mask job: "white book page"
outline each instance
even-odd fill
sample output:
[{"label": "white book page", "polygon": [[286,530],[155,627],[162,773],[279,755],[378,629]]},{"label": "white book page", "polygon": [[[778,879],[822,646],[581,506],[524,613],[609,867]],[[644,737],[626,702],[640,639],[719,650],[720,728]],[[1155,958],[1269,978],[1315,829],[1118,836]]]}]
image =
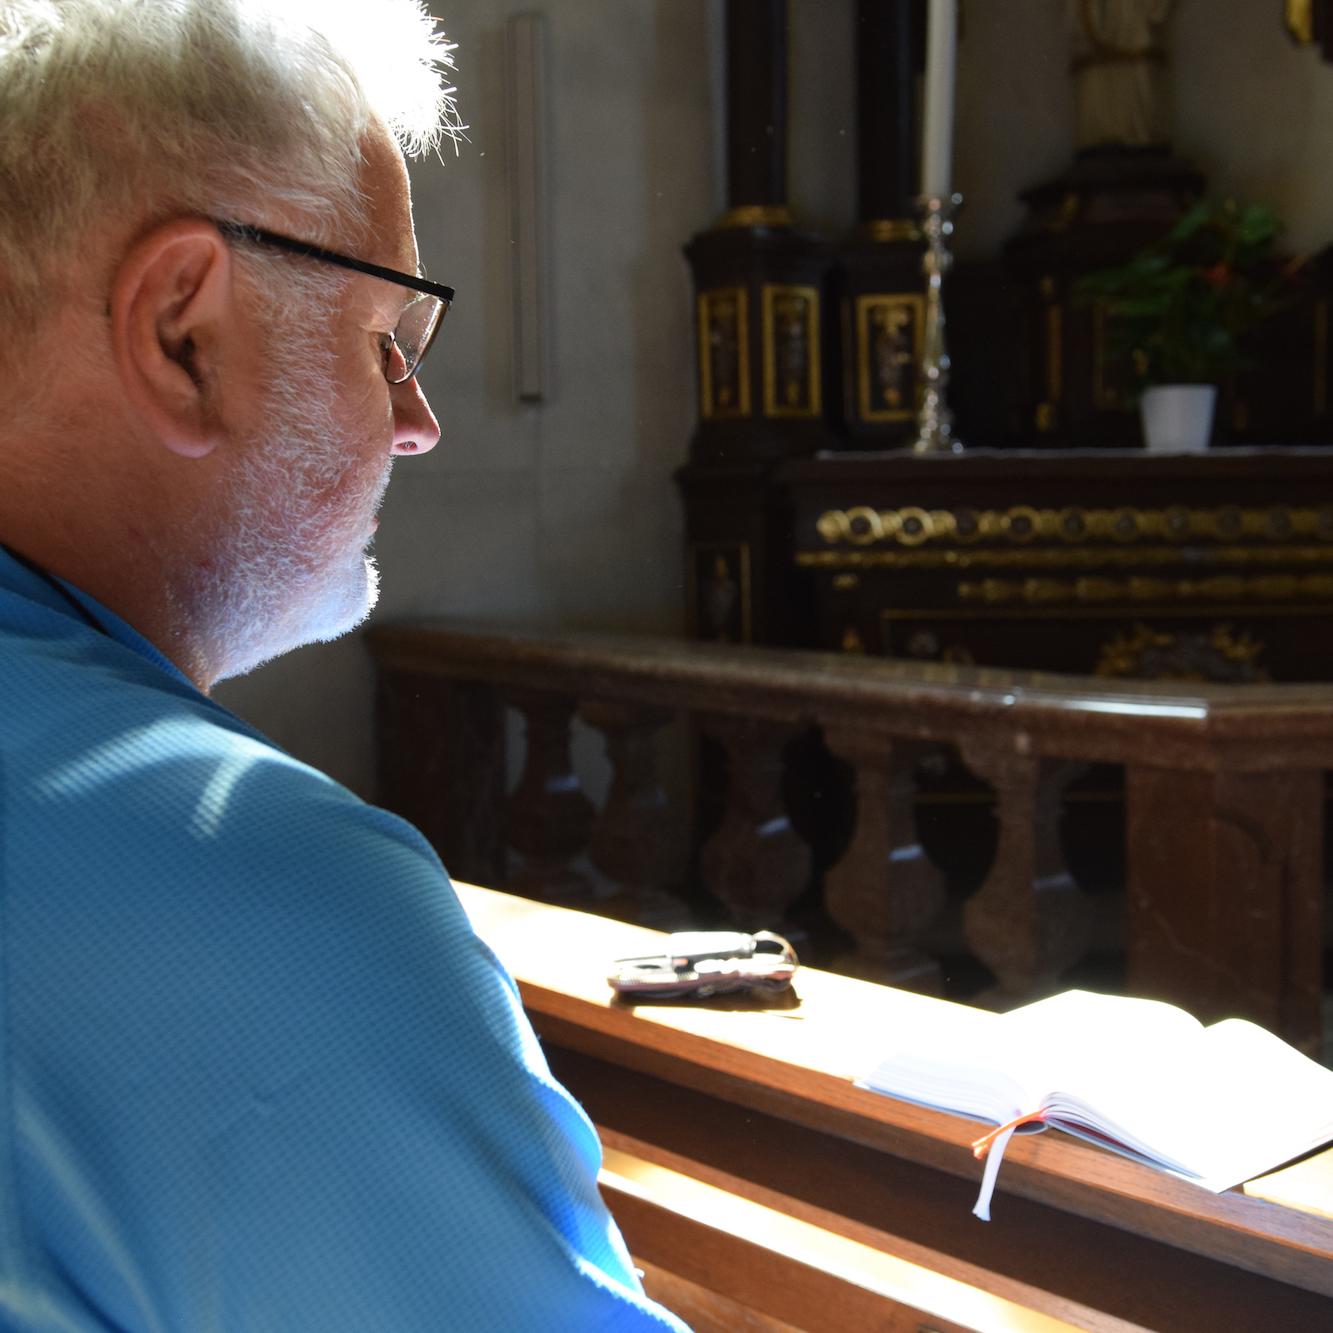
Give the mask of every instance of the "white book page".
[{"label": "white book page", "polygon": [[[1031,1065],[1040,1065],[1038,1101],[1063,1119],[1109,1130],[1111,1136],[1149,1156],[1161,1154],[1149,1131],[1156,1123],[1162,1089],[1185,1058],[1191,1058],[1204,1031],[1196,1019],[1177,1007],[1157,1001],[1072,990],[1006,1014],[1006,1043]],[[1178,1151],[1181,1145],[1171,1136],[1171,1147]]]},{"label": "white book page", "polygon": [[943,1006],[910,1029],[888,1034],[881,1061],[862,1083],[874,1090],[998,1124],[1047,1106],[1054,1122],[1085,1129],[1215,1190],[1229,1188],[1333,1138],[1333,1074],[1256,1025],[1231,1019],[1205,1030],[1192,1016],[1172,1005],[1144,999],[1071,991],[1002,1015],[961,1006]]},{"label": "white book page", "polygon": [[1157,1002],[1073,992],[1009,1015],[1034,1038],[1045,1029],[1051,1041],[1053,1080],[1045,1091],[1056,1112],[1106,1130],[1110,1136],[1215,1189],[1228,1188],[1333,1138],[1333,1071],[1325,1069],[1263,1029],[1242,1020],[1227,1020],[1205,1030],[1184,1011]]},{"label": "white book page", "polygon": [[1002,1018],[1012,1037],[1034,1045],[1042,1042],[1052,1054],[1052,1063],[1065,1060],[1067,1054],[1078,1055],[1092,1047],[1114,1054],[1133,1048],[1179,1047],[1196,1039],[1203,1030],[1201,1024],[1182,1009],[1160,1001],[1077,990],[1071,990],[1011,1011]]},{"label": "white book page", "polygon": [[1100,1105],[1097,1094],[1103,1088],[1142,1088],[1150,1094],[1183,1054],[1196,1046],[1204,1030],[1195,1018],[1174,1006],[1157,1001],[1073,990],[1013,1011],[1004,1017],[1006,1042],[1030,1065],[1040,1065],[1038,1094],[1065,1091],[1092,1105]]},{"label": "white book page", "polygon": [[[1225,1188],[1274,1168],[1296,1156],[1333,1139],[1333,1071],[1308,1058],[1261,1027],[1240,1019],[1229,1019],[1207,1028],[1200,1043],[1200,1057],[1191,1081],[1197,1100],[1209,1108],[1201,1123],[1192,1125],[1205,1175],[1226,1180]],[[1189,1072],[1181,1071],[1181,1084]]]},{"label": "white book page", "polygon": [[1036,1107],[1031,1099],[1039,1093],[1040,1081],[1033,1083],[1026,1077],[1029,1071],[1015,1065],[1015,1056],[1003,1038],[1004,1015],[962,1006],[942,1006],[913,1028],[881,1035],[882,1059],[862,1081],[863,1087],[1000,1124]]}]

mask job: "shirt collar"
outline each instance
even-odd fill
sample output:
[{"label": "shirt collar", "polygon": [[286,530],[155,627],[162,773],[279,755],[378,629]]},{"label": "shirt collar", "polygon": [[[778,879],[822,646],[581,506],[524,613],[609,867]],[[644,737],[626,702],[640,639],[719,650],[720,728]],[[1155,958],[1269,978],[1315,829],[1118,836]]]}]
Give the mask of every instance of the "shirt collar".
[{"label": "shirt collar", "polygon": [[149,641],[120,617],[73,584],[17,558],[0,544],[0,589],[7,589],[106,636],[169,674],[178,681],[197,693],[197,688],[184,673]]}]

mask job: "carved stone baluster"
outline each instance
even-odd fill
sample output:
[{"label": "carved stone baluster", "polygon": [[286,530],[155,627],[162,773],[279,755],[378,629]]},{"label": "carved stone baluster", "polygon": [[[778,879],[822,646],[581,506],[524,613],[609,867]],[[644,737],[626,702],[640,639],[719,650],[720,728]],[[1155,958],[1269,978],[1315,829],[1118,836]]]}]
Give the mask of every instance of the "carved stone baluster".
[{"label": "carved stone baluster", "polygon": [[633,914],[643,920],[678,914],[681,904],[671,891],[679,887],[683,872],[682,839],[673,822],[658,768],[657,733],[674,717],[670,711],[604,700],[587,700],[579,707],[580,718],[604,735],[612,776],[605,803],[594,825],[588,848],[589,861],[601,872],[622,887],[637,909]]},{"label": "carved stone baluster", "polygon": [[1056,990],[1059,976],[1087,952],[1091,924],[1088,899],[1066,868],[1059,836],[1062,791],[1070,780],[1084,770],[1085,765],[1063,760],[1042,758],[1012,747],[1028,740],[1022,734],[1001,742],[963,744],[960,748],[965,764],[994,787],[999,834],[995,858],[984,884],[964,905],[964,936],[971,950],[996,975],[998,985],[982,997],[985,1002],[1004,1007]]},{"label": "carved stone baluster", "polygon": [[583,791],[570,757],[570,725],[577,703],[571,698],[539,691],[507,691],[506,699],[525,717],[527,745],[522,775],[507,802],[507,829],[510,846],[523,857],[522,867],[504,883],[506,889],[524,896],[547,899],[591,894],[592,887],[587,877],[568,863],[586,849],[596,810]]},{"label": "carved stone baluster", "polygon": [[855,767],[856,825],[845,855],[824,877],[824,903],[829,916],[853,938],[857,953],[839,962],[839,968],[870,980],[937,994],[941,989],[940,965],[924,953],[917,941],[944,907],[943,875],[927,858],[916,834],[914,805],[915,789],[914,770],[924,748],[916,743],[894,741],[866,729],[833,726],[824,730],[829,749]]},{"label": "carved stone baluster", "polygon": [[795,732],[790,726],[760,719],[709,715],[700,719],[702,729],[726,747],[729,775],[725,810],[719,827],[701,850],[700,868],[709,891],[728,908],[735,921],[744,928],[780,929],[786,912],[808,885],[812,861],[810,848],[793,829],[785,809],[782,793],[784,770],[783,749]]},{"label": "carved stone baluster", "polygon": [[383,671],[378,691],[379,802],[412,822],[435,847],[450,874],[460,880],[495,886],[504,880],[506,865],[503,822],[505,779],[504,708],[493,686],[472,682],[454,682],[410,671]]}]

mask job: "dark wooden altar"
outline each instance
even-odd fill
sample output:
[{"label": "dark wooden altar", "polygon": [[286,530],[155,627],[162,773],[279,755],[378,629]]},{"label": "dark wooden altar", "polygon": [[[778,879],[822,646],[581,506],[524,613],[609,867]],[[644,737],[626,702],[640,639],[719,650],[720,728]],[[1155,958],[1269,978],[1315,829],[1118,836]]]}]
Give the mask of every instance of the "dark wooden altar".
[{"label": "dark wooden altar", "polygon": [[1231,370],[1220,387],[1214,449],[1200,456],[1152,457],[1140,448],[1130,365],[1105,307],[1079,295],[1082,275],[1125,260],[1162,236],[1208,189],[1204,176],[1163,142],[1086,145],[1059,176],[1024,187],[1025,221],[998,252],[948,269],[942,291],[951,363],[946,396],[965,450],[960,456],[913,453],[923,389],[924,245],[918,225],[916,80],[921,68],[925,14],[921,0],[861,0],[856,9],[857,222],[844,236],[810,236],[787,205],[786,139],[787,0],[727,0],[727,210],[684,246],[695,279],[699,414],[687,464],[677,474],[687,520],[689,633],[694,638],[1066,672],[1229,681],[1325,679],[1331,660],[1324,624],[1333,601],[1333,469],[1319,447],[1333,441],[1330,251],[1285,269],[1277,312],[1243,344],[1248,364]]},{"label": "dark wooden altar", "polygon": [[1150,455],[1141,450],[987,450],[956,456],[826,453],[747,475],[693,467],[684,470],[691,586],[690,635],[704,640],[779,644],[907,659],[1127,677],[1229,682],[1333,679],[1333,456],[1324,448],[1216,449],[1204,455]]}]

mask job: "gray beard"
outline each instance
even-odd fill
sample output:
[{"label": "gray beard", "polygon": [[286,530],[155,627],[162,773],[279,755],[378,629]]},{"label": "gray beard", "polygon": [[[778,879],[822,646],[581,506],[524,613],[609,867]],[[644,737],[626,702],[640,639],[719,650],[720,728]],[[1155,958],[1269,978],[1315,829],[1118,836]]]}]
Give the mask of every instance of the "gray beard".
[{"label": "gray beard", "polygon": [[[230,477],[221,503],[212,570],[201,600],[209,605],[210,638],[217,648],[218,680],[234,677],[301,645],[335,639],[365,621],[379,597],[379,572],[367,550],[371,516],[377,512],[390,478],[390,457],[380,473],[349,490],[348,472],[357,468],[360,450],[334,419],[335,384],[331,365],[294,367],[288,358],[282,386],[270,386],[262,440],[249,440]],[[299,402],[289,386],[302,385]]]}]

